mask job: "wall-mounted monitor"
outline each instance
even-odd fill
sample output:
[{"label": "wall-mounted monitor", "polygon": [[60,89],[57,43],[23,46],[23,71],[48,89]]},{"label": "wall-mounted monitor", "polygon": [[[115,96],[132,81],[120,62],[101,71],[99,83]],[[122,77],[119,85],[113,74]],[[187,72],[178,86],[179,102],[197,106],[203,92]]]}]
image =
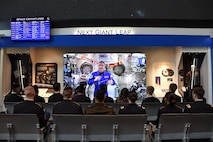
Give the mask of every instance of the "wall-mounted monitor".
[{"label": "wall-mounted monitor", "polygon": [[11,40],[18,41],[29,41],[50,40],[50,18],[48,17],[27,17],[23,18],[11,18]]}]

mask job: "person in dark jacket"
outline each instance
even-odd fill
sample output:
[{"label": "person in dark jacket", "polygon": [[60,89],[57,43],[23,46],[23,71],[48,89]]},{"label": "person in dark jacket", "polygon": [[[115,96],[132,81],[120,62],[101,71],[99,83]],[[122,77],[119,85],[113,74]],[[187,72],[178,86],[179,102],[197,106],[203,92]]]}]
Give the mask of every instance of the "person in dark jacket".
[{"label": "person in dark jacket", "polygon": [[[177,85],[175,83],[171,83],[169,86],[169,92],[173,93],[175,95],[176,101],[177,102],[181,102],[181,97],[175,94],[175,92],[177,89]],[[165,98],[164,100],[165,96],[164,96],[163,100],[162,98],[162,103],[166,102],[165,101]]]},{"label": "person in dark jacket", "polygon": [[147,89],[146,97],[143,101],[142,104],[142,106],[144,102],[156,102],[160,103],[160,100],[157,98],[153,96],[154,91],[154,87],[152,86],[148,86]]},{"label": "person in dark jacket", "polygon": [[19,84],[13,84],[12,87],[12,91],[8,94],[5,96],[4,102],[19,102],[24,101],[23,97],[20,95],[20,91],[21,89]]},{"label": "person in dark jacket", "polygon": [[54,93],[49,97],[48,102],[48,103],[51,102],[56,102],[63,101],[63,97],[61,93],[60,92],[60,83],[54,83],[53,85]]},{"label": "person in dark jacket", "polygon": [[160,116],[165,113],[182,113],[182,108],[178,106],[176,106],[177,99],[176,98],[175,94],[170,92],[167,92],[164,99],[165,99],[165,101],[166,105],[161,107],[158,112],[158,116],[156,122],[157,126],[158,125]]},{"label": "person in dark jacket", "polygon": [[138,98],[138,96],[136,92],[132,91],[128,97],[127,98],[129,104],[124,106],[121,106],[120,111],[119,109],[119,114],[146,114],[145,108],[144,107],[140,107],[135,103]]},{"label": "person in dark jacket", "polygon": [[72,88],[68,86],[67,88],[66,86],[63,92],[63,101],[61,101],[55,104],[53,108],[53,114],[83,114],[83,112],[81,106],[77,103],[72,100],[73,94],[73,90]]},{"label": "person in dark jacket", "polygon": [[195,102],[191,104],[187,104],[184,110],[184,112],[189,113],[213,113],[213,107],[211,105],[207,104],[205,99],[203,97],[205,93],[204,88],[203,90],[202,86],[196,86],[198,87],[194,87],[192,93],[192,97],[194,101]]},{"label": "person in dark jacket", "polygon": [[81,84],[76,88],[77,96],[73,97],[73,101],[78,102],[90,103],[91,101],[89,97],[86,97],[85,93],[85,89],[83,84],[82,86]]},{"label": "person in dark jacket", "polygon": [[102,90],[97,90],[95,93],[95,103],[86,107],[85,112],[85,114],[89,114],[87,115],[94,114],[108,115],[112,115],[115,114],[114,108],[113,107],[109,105],[105,105],[104,101],[106,97],[106,95],[104,91]]},{"label": "person in dark jacket", "polygon": [[38,87],[39,86],[35,85],[33,87],[35,91],[36,95],[34,99],[35,102],[45,103],[45,99],[37,94],[39,93]]},{"label": "person in dark jacket", "polygon": [[38,103],[37,104],[34,100],[35,94],[36,96],[34,88],[31,86],[27,86],[24,90],[24,95],[25,93],[26,97],[25,101],[17,103],[16,105],[15,103],[14,109],[14,113],[22,113],[33,114],[37,114],[39,120],[40,126],[40,128],[45,127],[46,127],[47,123],[47,119],[46,118],[45,113],[42,106]]}]

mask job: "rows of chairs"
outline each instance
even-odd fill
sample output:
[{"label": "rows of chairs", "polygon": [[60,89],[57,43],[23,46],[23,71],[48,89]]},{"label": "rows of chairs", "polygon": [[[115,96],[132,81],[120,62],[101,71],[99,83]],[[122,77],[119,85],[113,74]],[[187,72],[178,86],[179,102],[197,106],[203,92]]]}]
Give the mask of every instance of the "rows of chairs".
[{"label": "rows of chairs", "polygon": [[[53,121],[51,125],[51,134],[47,138],[51,141],[55,142],[60,141],[80,141],[84,142],[91,141],[111,141],[115,142],[124,141],[141,141],[143,142],[152,140],[156,142],[159,142],[163,140],[181,140],[187,142],[192,139],[207,139],[213,141],[213,114],[209,113],[199,113],[195,114],[185,113],[169,113],[161,115],[159,122],[159,127],[156,129],[154,138],[150,140],[150,126],[147,122],[147,114],[139,115],[85,115],[53,114]],[[39,142],[45,141],[44,136],[43,129],[39,129],[39,122],[37,116],[33,114],[0,114],[0,140],[5,140],[13,142],[17,140],[35,140]]]},{"label": "rows of chairs", "polygon": [[[145,107],[147,115],[148,115],[148,121],[152,122],[156,121],[157,117],[157,115],[158,111],[161,106],[165,105],[165,104],[153,102],[147,102],[142,105]],[[43,103],[42,105],[46,111],[48,111],[52,116],[52,114],[54,103]],[[126,105],[126,103],[109,103],[105,105],[111,105],[115,109],[115,113],[118,114],[119,110],[122,105]],[[13,113],[14,105],[14,103],[9,102],[5,102],[5,107],[7,108],[7,112],[9,113]],[[90,103],[80,103],[80,104],[82,108],[84,113],[85,108],[90,105],[92,104]],[[185,105],[189,102],[185,102],[183,103],[178,103],[176,104],[184,109]]]}]

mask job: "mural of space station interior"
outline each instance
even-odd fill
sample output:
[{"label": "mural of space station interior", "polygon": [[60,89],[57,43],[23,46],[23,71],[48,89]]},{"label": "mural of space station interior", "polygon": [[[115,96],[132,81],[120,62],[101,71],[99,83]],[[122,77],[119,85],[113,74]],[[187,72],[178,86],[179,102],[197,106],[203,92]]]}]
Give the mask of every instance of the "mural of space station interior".
[{"label": "mural of space station interior", "polygon": [[146,94],[146,57],[144,53],[68,53],[64,55],[64,86],[70,86],[74,88],[81,84],[85,84],[85,91],[86,95],[93,99],[94,95],[94,85],[88,85],[87,82],[89,78],[91,73],[98,70],[98,61],[104,61],[106,65],[106,70],[111,73],[116,83],[115,85],[108,85],[107,88],[108,92],[108,96],[112,97],[114,100],[118,97],[120,92],[122,88],[127,88],[130,90],[134,90],[138,93],[139,99],[143,99]]}]

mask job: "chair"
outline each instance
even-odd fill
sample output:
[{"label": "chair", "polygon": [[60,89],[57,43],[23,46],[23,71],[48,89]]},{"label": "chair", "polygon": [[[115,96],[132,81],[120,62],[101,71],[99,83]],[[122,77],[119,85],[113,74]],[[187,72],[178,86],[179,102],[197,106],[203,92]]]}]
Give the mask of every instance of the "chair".
[{"label": "chair", "polygon": [[50,113],[51,116],[53,112],[53,108],[55,103],[43,103],[41,104],[45,110],[46,111]]},{"label": "chair", "polygon": [[86,135],[86,141],[114,141],[115,130],[116,126],[114,126],[115,122],[115,116],[113,115],[85,115],[85,124],[87,124],[85,131]]},{"label": "chair", "polygon": [[189,113],[166,113],[168,114],[163,114],[160,116],[159,123],[158,127],[155,133],[155,140],[156,142],[160,142],[162,140],[177,140],[188,141],[188,138],[187,133],[189,125],[190,119],[191,114]]},{"label": "chair", "polygon": [[192,139],[211,139],[212,142],[213,140],[213,114],[211,113],[192,113],[190,123],[191,121],[191,124],[189,130],[189,138]]},{"label": "chair", "polygon": [[145,114],[137,115],[132,114],[130,115],[117,115],[116,118],[116,123],[118,126],[117,131],[117,135],[115,139],[117,139],[119,141],[138,141],[145,142],[146,138],[145,134],[146,134],[147,115]]},{"label": "chair", "polygon": [[14,105],[18,102],[4,102],[5,108],[7,109],[7,113],[13,114],[14,112]]},{"label": "chair", "polygon": [[87,106],[92,105],[92,103],[81,103],[83,102],[79,103],[82,109],[83,113],[84,113]]},{"label": "chair", "polygon": [[129,103],[106,103],[106,105],[112,106],[114,108],[115,114],[118,114],[121,106],[127,105]]},{"label": "chair", "polygon": [[84,141],[84,137],[83,132],[84,126],[83,115],[79,115],[65,114],[53,114],[53,119],[52,134],[53,138],[51,139],[55,142],[60,140],[67,141]]},{"label": "chair", "polygon": [[8,139],[9,141],[24,140],[35,140],[39,142],[44,140],[43,129],[40,129],[39,125],[39,121],[37,115],[35,114],[2,114],[4,115],[0,115],[1,124],[2,122],[4,123],[0,131],[5,131],[5,126],[7,127],[9,136]]},{"label": "chair", "polygon": [[145,108],[146,112],[148,116],[147,119],[147,121],[151,122],[155,122],[157,119],[158,111],[161,106],[161,103],[159,102],[144,102],[143,105]]},{"label": "chair", "polygon": [[10,137],[9,132],[7,127],[7,123],[8,121],[5,116],[8,114],[0,114],[0,140],[6,140],[10,141]]}]

